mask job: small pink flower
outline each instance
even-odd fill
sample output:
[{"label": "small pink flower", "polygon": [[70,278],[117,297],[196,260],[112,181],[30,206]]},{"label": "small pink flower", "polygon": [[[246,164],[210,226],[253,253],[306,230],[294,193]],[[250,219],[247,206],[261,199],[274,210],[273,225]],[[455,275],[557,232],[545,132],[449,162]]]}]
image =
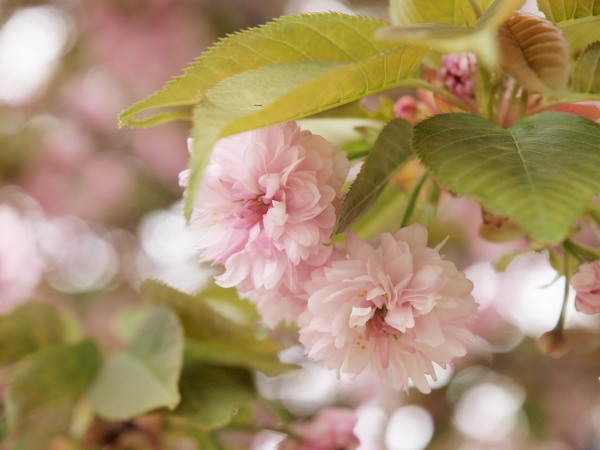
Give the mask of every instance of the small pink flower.
[{"label": "small pink flower", "polygon": [[42,268],[39,255],[36,249],[31,228],[19,215],[13,208],[7,205],[0,205],[0,256],[0,314],[6,314],[31,296],[42,275]]},{"label": "small pink flower", "polygon": [[[226,137],[216,143],[195,203],[199,215],[193,219],[192,226],[206,230],[196,245],[202,251],[201,260],[223,265],[226,271],[217,277],[218,284],[227,287],[234,286],[251,299],[267,298],[264,308],[269,309],[281,294],[296,294],[313,269],[324,264],[333,250],[328,244],[336,219],[336,210],[350,165],[345,155],[323,138],[301,130],[293,121]],[[276,307],[286,309],[285,299]]]},{"label": "small pink flower", "polygon": [[328,266],[314,273],[312,285],[307,286],[309,294],[308,309],[300,319],[300,338],[309,357],[325,361],[330,369],[335,369],[346,386],[370,365],[385,381],[391,377],[395,390],[406,388],[409,377],[421,392],[430,392],[425,374],[435,377],[433,362],[445,367],[453,358],[466,354],[462,341],[472,340],[473,336],[465,326],[475,318],[476,304],[471,294],[473,284],[449,261],[443,260],[437,249],[427,247],[427,230],[422,225],[414,224],[393,233],[382,233],[379,247],[374,248],[351,233],[347,235],[347,258],[335,260]]},{"label": "small pink flower", "polygon": [[579,267],[579,271],[571,279],[571,285],[576,291],[575,305],[578,310],[587,314],[593,314],[600,313],[600,260],[583,264]]},{"label": "small pink flower", "polygon": [[341,408],[328,408],[319,412],[311,421],[292,424],[292,430],[296,436],[301,441],[289,439],[282,443],[281,450],[340,450],[338,449],[351,450],[357,448],[360,442],[354,433],[354,429],[357,422],[357,418],[353,411]]},{"label": "small pink flower", "polygon": [[476,73],[476,58],[474,54],[470,53],[451,53],[442,56],[442,68],[439,73],[439,77],[450,91],[456,95],[461,96],[474,96],[474,85],[473,80]]},{"label": "small pink flower", "polygon": [[394,104],[394,115],[399,118],[411,119],[414,118],[417,113],[417,103],[416,99],[412,96],[408,95],[402,95]]}]

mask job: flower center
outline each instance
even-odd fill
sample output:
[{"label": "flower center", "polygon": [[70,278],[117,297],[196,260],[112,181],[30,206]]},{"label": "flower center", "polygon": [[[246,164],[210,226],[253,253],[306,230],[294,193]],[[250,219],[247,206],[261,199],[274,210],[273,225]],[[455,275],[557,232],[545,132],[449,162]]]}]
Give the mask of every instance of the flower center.
[{"label": "flower center", "polygon": [[240,219],[235,224],[237,228],[249,228],[261,220],[264,215],[269,210],[269,205],[264,202],[262,197],[257,197],[259,198],[245,200],[238,213]]},{"label": "flower center", "polygon": [[387,312],[387,308],[383,307],[376,310],[374,314],[369,323],[375,332],[380,333],[393,334],[393,335],[402,333],[401,331],[390,325],[385,321],[385,319]]}]

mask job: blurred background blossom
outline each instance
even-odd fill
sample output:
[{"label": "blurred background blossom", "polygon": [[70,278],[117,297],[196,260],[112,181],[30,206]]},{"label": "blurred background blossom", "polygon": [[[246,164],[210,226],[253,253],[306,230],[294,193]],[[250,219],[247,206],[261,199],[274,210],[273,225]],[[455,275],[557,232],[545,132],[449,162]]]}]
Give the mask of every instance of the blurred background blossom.
[{"label": "blurred background blossom", "polygon": [[[0,314],[6,314],[20,303],[33,299],[65,306],[85,324],[86,331],[108,349],[118,342],[113,318],[119,311],[140,301],[139,282],[152,276],[190,293],[199,290],[211,269],[199,265],[192,233],[186,230],[181,211],[178,174],[187,166],[189,123],[170,123],[146,130],[118,129],[116,117],[121,110],[158,89],[219,37],[285,14],[327,10],[386,18],[386,1],[274,0],[268,2],[191,0],[2,0],[0,7]],[[441,369],[428,397],[411,388],[408,394],[386,391],[372,374],[364,373],[351,389],[342,387],[322,366],[305,360],[299,347],[292,347],[281,356],[300,365],[299,370],[272,378],[258,372],[255,376],[262,396],[279,402],[304,428],[326,408],[345,408],[352,416],[348,419],[365,450],[476,449],[592,450],[600,447],[600,322],[569,307],[566,318],[568,351],[560,360],[539,353],[535,345],[538,335],[553,328],[560,312],[564,279],[557,279],[547,254],[519,255],[502,274],[494,271],[493,260],[508,250],[518,251],[520,244],[493,244],[480,238],[481,212],[473,202],[447,198],[438,210],[439,229],[431,231],[433,240],[452,235],[444,250],[475,283],[475,297],[480,306],[479,320],[473,328],[479,339],[452,368]],[[108,424],[96,424],[87,435],[88,448],[151,448],[149,436],[160,434],[161,423],[150,416],[121,431],[107,445]],[[233,448],[275,449],[285,440],[279,433],[264,432],[250,436],[226,435]],[[194,449],[196,445],[186,437],[165,448]],[[266,410],[262,419],[266,427],[274,420]],[[282,341],[290,338],[283,330]]]}]

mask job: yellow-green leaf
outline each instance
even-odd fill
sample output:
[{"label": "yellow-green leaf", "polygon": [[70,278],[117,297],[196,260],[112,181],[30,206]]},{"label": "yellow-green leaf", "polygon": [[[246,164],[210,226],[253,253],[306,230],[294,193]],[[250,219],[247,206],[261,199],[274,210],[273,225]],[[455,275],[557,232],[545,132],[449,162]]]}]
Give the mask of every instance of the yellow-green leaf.
[{"label": "yellow-green leaf", "polygon": [[569,41],[572,55],[576,53],[591,43],[600,39],[600,1],[596,0],[537,0],[538,7],[545,14],[546,18],[556,23],[565,33]]},{"label": "yellow-green leaf", "polygon": [[476,54],[479,61],[489,67],[495,67],[499,59],[499,54],[496,30],[515,10],[521,6],[524,0],[495,0],[474,25],[470,26],[459,26],[446,23],[437,23],[398,25],[383,27],[377,31],[376,37],[386,41],[394,42],[399,44],[404,43],[418,44],[430,47],[442,53],[457,52],[472,52]]},{"label": "yellow-green leaf", "polygon": [[[190,107],[196,105],[203,97],[204,93],[225,79],[237,74],[275,63],[309,61],[352,62],[366,59],[394,47],[394,45],[373,41],[372,36],[376,29],[387,24],[381,20],[367,17],[349,16],[336,13],[319,13],[284,17],[260,27],[249,29],[229,36],[223,39],[201,56],[185,70],[184,75],[174,78],[162,90],[135,104],[119,115],[121,123],[133,126],[146,126],[179,117],[190,116]],[[151,117],[139,118],[140,113],[153,111]]]},{"label": "yellow-green leaf", "polygon": [[561,22],[596,15],[600,15],[600,3],[596,0],[537,0],[538,8],[545,14],[546,18],[554,22]]},{"label": "yellow-green leaf", "polygon": [[586,48],[585,50],[577,60],[574,69],[572,79],[572,88],[575,92],[580,93],[600,94],[600,42],[595,42]]},{"label": "yellow-green leaf", "polygon": [[389,7],[390,16],[393,24],[411,24],[440,22],[460,26],[469,26],[474,24],[481,14],[492,2],[491,0],[391,0]]},{"label": "yellow-green leaf", "polygon": [[569,46],[561,29],[551,22],[545,19],[535,15],[517,11],[499,28],[499,37],[502,68],[511,75],[525,88],[531,91],[549,93],[560,93],[566,90],[570,73]]}]

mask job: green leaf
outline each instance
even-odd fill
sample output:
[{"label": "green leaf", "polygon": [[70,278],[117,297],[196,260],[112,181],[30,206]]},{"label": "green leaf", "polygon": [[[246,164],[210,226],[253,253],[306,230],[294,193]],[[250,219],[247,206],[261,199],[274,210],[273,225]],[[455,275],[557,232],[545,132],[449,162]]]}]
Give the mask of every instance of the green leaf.
[{"label": "green leaf", "polygon": [[537,0],[539,9],[545,14],[546,18],[554,22],[563,29],[570,43],[571,53],[574,54],[591,43],[600,39],[600,3],[595,0]]},{"label": "green leaf", "polygon": [[222,288],[213,284],[194,296],[184,293],[156,280],[146,280],[142,285],[141,289],[145,299],[153,303],[165,304],[172,308],[178,316],[187,337],[198,340],[231,338],[237,336],[247,338],[254,334],[253,326],[259,322],[254,308],[249,302],[239,299],[234,288]]},{"label": "green leaf", "polygon": [[431,23],[387,26],[379,29],[376,33],[377,38],[399,44],[405,43],[428,46],[442,53],[459,52],[472,52],[477,55],[478,61],[488,67],[494,68],[498,64],[499,54],[496,30],[515,10],[521,6],[524,0],[495,0],[473,26],[459,26],[446,23]]},{"label": "green leaf", "polygon": [[207,450],[238,450],[233,448],[224,448],[219,442],[216,436],[213,435],[216,433],[207,432],[203,432],[199,431],[197,427],[195,427],[187,432],[189,435],[194,438],[198,449]]},{"label": "green leaf", "polygon": [[189,416],[191,420],[206,431],[221,428],[230,423],[237,408],[255,400],[256,396],[252,374],[246,370],[238,368],[212,366],[198,363],[184,366],[181,379],[182,402],[174,413]]},{"label": "green leaf", "polygon": [[[264,107],[252,114],[245,114],[240,118],[227,124],[222,135],[228,135],[284,121],[297,119],[319,113],[395,87],[420,85],[421,81],[414,78],[420,71],[420,65],[427,51],[413,46],[404,46],[384,50],[365,59],[342,64],[329,62],[312,64],[322,66],[318,70],[313,67],[310,72],[316,75],[303,83],[290,83],[285,76],[292,70],[304,70],[305,63],[295,67],[298,63],[280,64],[257,69],[258,75],[270,79],[271,89],[280,93],[276,98],[270,97],[266,98]],[[253,81],[255,74],[247,72],[236,77],[235,85],[247,93],[255,93],[256,87]],[[220,97],[228,95],[228,91],[233,85],[227,79],[207,93],[207,97],[214,100],[211,94]],[[233,94],[237,96],[241,103],[245,97],[234,90]],[[234,112],[246,112],[240,103]],[[278,77],[274,74],[278,72],[283,72]],[[246,77],[250,77],[250,82],[246,82]]]},{"label": "green leaf", "polygon": [[375,111],[367,107],[360,101],[344,104],[337,107],[314,115],[309,119],[304,119],[306,120],[329,119],[349,119],[353,118],[358,119],[371,119],[377,121],[386,123],[395,118],[393,111],[393,106],[394,102],[387,96],[385,94],[378,97],[379,105]]},{"label": "green leaf", "polygon": [[592,198],[600,192],[600,125],[577,115],[552,112],[527,117],[517,121],[508,129],[503,129],[481,117],[465,114],[444,114],[435,116],[417,125],[415,129],[414,146],[423,163],[446,187],[460,195],[477,199],[485,207],[497,214],[505,215],[519,224],[538,242],[551,244],[560,242],[566,235],[572,222],[587,208]]},{"label": "green leaf", "polygon": [[257,331],[258,317],[253,306],[249,302],[238,299],[235,289],[227,289],[212,285],[194,296],[186,294],[157,281],[147,279],[142,286],[144,297],[152,302],[169,305],[178,315],[188,339],[186,343],[186,358],[221,365],[241,366],[271,374],[278,374],[292,367],[279,361],[278,354],[282,349],[280,344],[263,336],[263,330]]},{"label": "green leaf", "polygon": [[333,233],[342,232],[368,208],[372,205],[388,184],[393,175],[414,155],[411,144],[412,136],[412,124],[402,119],[394,119],[382,131],[373,148],[367,157],[361,170],[345,198]]},{"label": "green leaf", "polygon": [[538,8],[544,13],[546,18],[554,22],[562,22],[574,19],[596,15],[600,15],[600,4],[595,0],[537,0]]},{"label": "green leaf", "polygon": [[178,382],[182,364],[184,339],[182,328],[175,314],[166,306],[159,306],[150,311],[147,317],[134,332],[126,349],[111,356],[103,365],[90,393],[90,400],[98,415],[109,420],[126,420],[160,407],[174,408],[179,402]]},{"label": "green leaf", "polygon": [[75,344],[63,344],[50,348],[42,350],[25,360],[24,365],[13,375],[6,393],[6,411],[11,429],[23,427],[32,416],[42,414],[52,416],[57,414],[59,410],[67,413],[72,410],[77,399],[83,395],[89,387],[100,366],[100,353],[95,343],[90,340],[84,340]]},{"label": "green leaf", "polygon": [[222,340],[213,339],[204,341],[192,340],[188,340],[185,351],[186,359],[201,361],[206,363],[234,367],[243,367],[248,369],[262,372],[270,376],[277,375],[296,367],[280,362],[277,352],[281,351],[281,346],[277,343],[269,339],[259,340],[244,340],[240,339]]},{"label": "green leaf", "polygon": [[392,233],[396,231],[401,223],[408,200],[408,195],[395,184],[388,184],[376,201],[365,213],[353,223],[352,230],[362,239],[368,241],[375,239],[383,232],[388,232]]},{"label": "green leaf", "polygon": [[161,121],[171,119],[169,115],[147,119],[142,124],[135,118],[139,114],[146,111],[176,107],[175,114],[182,114],[181,107],[189,107],[198,104],[208,90],[227,78],[250,70],[277,63],[308,61],[339,62],[353,62],[369,58],[393,47],[388,44],[373,42],[371,37],[377,28],[387,24],[383,21],[372,18],[344,15],[336,13],[317,14],[290,16],[281,18],[257,28],[252,28],[226,37],[206,52],[188,68],[183,76],[175,78],[160,91],[139,102],[120,114],[120,123],[134,126],[155,124]]},{"label": "green leaf", "polygon": [[224,110],[246,114],[257,112],[264,106],[273,102],[295,87],[305,83],[319,76],[348,64],[344,62],[334,61],[303,61],[301,62],[289,62],[272,64],[244,72],[225,79],[206,92],[206,98],[214,105]]},{"label": "green leaf", "polygon": [[41,349],[65,342],[69,337],[68,323],[63,313],[49,304],[31,302],[24,305],[15,310],[9,315],[0,317],[0,339],[5,345],[0,346],[0,364],[10,364],[29,354]]},{"label": "green leaf", "polygon": [[[199,185],[202,172],[208,161],[214,143],[221,137],[289,120],[293,120],[319,113],[359,99],[394,87],[414,85],[422,82],[413,78],[420,69],[420,65],[426,53],[426,49],[409,46],[390,48],[377,46],[363,37],[364,41],[356,45],[370,47],[372,55],[365,59],[360,59],[360,54],[355,54],[355,61],[341,64],[336,62],[288,63],[274,64],[242,73],[220,83],[210,90],[195,109],[191,174],[185,200],[185,210],[187,218],[191,215],[194,197]],[[291,75],[308,68],[307,74],[314,75],[311,79],[305,75]],[[297,83],[308,78],[308,82]]]},{"label": "green leaf", "polygon": [[600,94],[600,42],[595,42],[586,48],[585,50],[577,60],[573,72],[571,84],[574,91],[580,93]]},{"label": "green leaf", "polygon": [[459,26],[469,26],[474,24],[483,10],[487,9],[493,0],[431,0],[427,1],[419,0],[391,0],[389,8],[392,23],[397,24],[411,24],[439,22]]}]

